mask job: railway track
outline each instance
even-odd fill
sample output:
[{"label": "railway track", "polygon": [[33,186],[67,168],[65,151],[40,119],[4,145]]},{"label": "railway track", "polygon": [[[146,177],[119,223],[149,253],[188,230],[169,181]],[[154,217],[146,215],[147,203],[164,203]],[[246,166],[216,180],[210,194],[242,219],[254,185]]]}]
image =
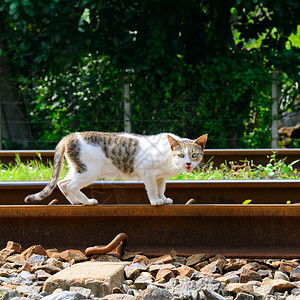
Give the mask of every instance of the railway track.
[{"label": "railway track", "polygon": [[[99,181],[84,189],[85,195],[99,199],[99,205],[91,207],[69,205],[58,189],[56,188],[51,196],[36,205],[27,205],[22,201],[26,195],[41,190],[47,182],[0,182],[0,247],[4,248],[8,239],[20,243],[25,247],[41,243],[45,248],[72,249],[84,250],[88,247],[109,243],[118,233],[123,232],[128,235],[128,251],[141,252],[149,256],[165,254],[173,250],[182,255],[189,255],[198,253],[222,254],[228,257],[237,257],[300,258],[300,204],[300,182],[296,180],[231,180],[227,181],[171,181],[167,183],[167,195],[174,199],[174,204],[160,207],[149,206],[143,182],[111,181]],[[243,153],[235,151],[235,156],[226,154],[228,160],[244,160]],[[48,202],[58,198],[59,205],[48,206]],[[288,159],[292,161],[298,159],[296,151],[292,151],[295,156],[289,155]],[[191,198],[196,199],[196,204],[184,204]],[[251,205],[241,205],[246,199],[252,199]],[[247,156],[249,160],[258,161],[258,157]],[[216,156],[206,152],[206,157]],[[272,154],[271,150],[267,155],[264,151],[263,156]],[[286,204],[289,200],[293,204]],[[284,157],[287,153],[281,153]]]},{"label": "railway track", "polygon": [[[45,182],[31,183],[0,183],[0,230],[2,248],[8,240],[13,240],[25,246],[40,244],[47,248],[74,249],[84,250],[85,248],[108,243],[120,232],[124,232],[129,236],[128,247],[129,251],[141,251],[148,256],[165,254],[173,250],[182,255],[189,255],[197,253],[223,254],[228,257],[278,257],[293,258],[300,257],[299,247],[300,223],[300,206],[284,204],[289,200],[293,203],[300,202],[300,181],[229,181],[167,182],[167,195],[174,198],[174,205],[155,207],[149,205],[142,182],[97,182],[83,190],[88,196],[97,198],[101,205],[90,207],[69,205],[57,189],[39,205],[26,205],[23,201],[25,195],[38,191],[44,186]],[[60,204],[52,206],[47,205],[53,198],[57,198]],[[196,204],[183,204],[191,197],[196,200]],[[245,205],[240,204],[246,199],[252,199],[253,204]]]},{"label": "railway track", "polygon": [[83,250],[91,246],[106,244],[120,232],[125,232],[128,236],[128,250],[133,251],[141,251],[148,256],[165,254],[173,250],[182,255],[189,255],[197,253],[223,254],[227,257],[262,257],[299,258],[299,224],[300,206],[284,205],[188,205],[173,205],[156,208],[148,205],[111,205],[91,207],[85,207],[61,205],[47,207],[43,206],[26,206],[0,206],[0,221],[1,247],[5,246],[3,241],[12,240],[19,242],[25,247],[35,244],[40,244],[47,248],[56,248],[60,250],[75,249]]}]

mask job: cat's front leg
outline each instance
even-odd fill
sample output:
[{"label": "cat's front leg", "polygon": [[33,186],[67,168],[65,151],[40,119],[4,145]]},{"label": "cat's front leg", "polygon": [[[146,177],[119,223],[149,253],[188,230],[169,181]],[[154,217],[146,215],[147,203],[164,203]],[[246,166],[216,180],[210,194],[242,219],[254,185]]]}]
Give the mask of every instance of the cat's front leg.
[{"label": "cat's front leg", "polygon": [[161,179],[157,179],[158,193],[159,198],[163,200],[164,202],[164,204],[172,204],[173,202],[174,201],[170,198],[168,198],[164,195],[166,187],[166,179],[164,178],[159,178]]},{"label": "cat's front leg", "polygon": [[164,204],[165,203],[163,199],[159,198],[158,192],[158,188],[157,183],[155,178],[151,176],[146,176],[146,178],[144,181],[145,186],[150,203],[154,206],[159,206]]}]

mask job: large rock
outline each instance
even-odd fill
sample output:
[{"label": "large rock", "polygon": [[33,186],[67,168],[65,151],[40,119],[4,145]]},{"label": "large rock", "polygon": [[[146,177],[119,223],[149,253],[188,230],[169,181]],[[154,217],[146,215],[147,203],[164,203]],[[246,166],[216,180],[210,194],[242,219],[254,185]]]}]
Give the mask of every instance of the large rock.
[{"label": "large rock", "polygon": [[195,254],[193,255],[188,257],[186,261],[186,265],[189,266],[193,266],[201,262],[206,260],[209,256],[210,255],[204,254]]},{"label": "large rock", "polygon": [[290,277],[290,279],[293,281],[300,281],[300,266],[298,266],[291,272]]},{"label": "large rock", "polygon": [[217,259],[219,260],[213,261],[209,264],[204,267],[200,270],[203,273],[215,273],[222,274],[222,270],[225,264],[224,260],[220,259]]},{"label": "large rock", "polygon": [[19,255],[21,253],[22,247],[21,245],[12,241],[8,241],[7,244],[6,249],[10,249],[14,250],[14,253],[18,253]]},{"label": "large rock", "polygon": [[146,289],[138,295],[136,299],[139,300],[169,300],[173,299],[173,298],[172,294],[168,291],[164,289],[152,285],[148,285],[147,289]]},{"label": "large rock", "polygon": [[166,281],[169,281],[170,279],[175,277],[174,273],[170,270],[166,269],[162,269],[160,270],[159,270],[155,278],[156,281],[159,281],[163,279]]},{"label": "large rock", "polygon": [[154,282],[154,278],[153,277],[150,273],[146,272],[142,272],[139,277],[137,277],[134,283],[135,287],[138,289],[146,289],[148,285]]},{"label": "large rock", "polygon": [[[172,264],[154,263],[149,266],[148,270],[153,277],[156,277],[157,273],[161,270],[171,270],[175,268],[176,267]],[[145,270],[147,270],[146,268]]]},{"label": "large rock", "polygon": [[143,255],[135,255],[134,259],[133,259],[132,263],[139,263],[147,265],[149,264],[149,258]]},{"label": "large rock", "polygon": [[241,293],[254,294],[254,285],[249,283],[230,283],[226,286],[226,290],[231,293],[236,294]]},{"label": "large rock", "polygon": [[171,255],[169,254],[165,255],[164,255],[157,258],[153,258],[149,260],[149,264],[151,264],[155,262],[158,263],[156,262],[161,262],[166,264],[168,263],[172,263],[173,260]]},{"label": "large rock", "polygon": [[28,248],[24,251],[23,250],[22,254],[25,258],[26,259],[30,258],[33,254],[42,255],[47,257],[47,253],[45,249],[40,245],[35,245],[33,246],[32,246]]},{"label": "large rock", "polygon": [[288,274],[292,273],[292,272],[299,264],[299,263],[293,260],[287,260],[289,261],[282,260],[280,263],[279,267],[279,271],[281,271]]},{"label": "large rock", "polygon": [[238,270],[246,264],[247,264],[247,260],[243,259],[229,259],[228,263],[224,266],[224,270],[225,272],[236,271]]},{"label": "large rock", "polygon": [[81,251],[77,250],[76,250],[70,249],[72,250],[66,250],[62,252],[59,254],[62,259],[68,262],[69,262],[73,260],[76,262],[86,261],[88,259]]},{"label": "large rock", "polygon": [[209,289],[204,288],[203,290],[204,296],[205,294],[206,299],[211,300],[226,300],[226,298],[219,294]]},{"label": "large rock", "polygon": [[235,299],[233,300],[254,300],[254,296],[246,293],[238,293]]},{"label": "large rock", "polygon": [[59,293],[54,293],[43,298],[45,300],[79,300],[88,299],[88,298],[81,294],[76,292],[63,291]]},{"label": "large rock", "polygon": [[246,283],[250,281],[261,281],[261,275],[257,272],[253,270],[249,269],[243,269],[240,275],[240,283]]},{"label": "large rock", "polygon": [[125,267],[125,273],[127,278],[130,279],[134,280],[135,279],[140,275],[140,273],[147,270],[147,266],[145,264],[141,263],[134,263]]},{"label": "large rock", "polygon": [[166,285],[166,289],[174,296],[183,298],[184,299],[203,299],[205,298],[204,294],[203,289],[208,289],[212,291],[220,294],[223,289],[224,285],[224,283],[222,283],[214,279],[209,277],[205,277],[200,279],[196,281],[187,279],[183,281],[178,284],[177,282],[177,278],[174,278],[169,281],[169,284]]},{"label": "large rock", "polygon": [[44,285],[43,290],[50,294],[58,288],[65,290],[70,290],[70,287],[75,287],[73,286],[88,288],[97,297],[103,297],[109,294],[111,294],[114,287],[121,287],[124,280],[124,268],[126,265],[126,263],[116,262],[85,262],[76,264],[69,268],[63,270],[59,272],[47,279]]},{"label": "large rock", "polygon": [[275,292],[282,292],[289,291],[293,289],[298,287],[297,285],[291,282],[285,280],[279,279],[275,279],[265,278],[262,283],[262,286],[268,285],[273,286]]},{"label": "large rock", "polygon": [[112,295],[108,295],[105,297],[100,299],[103,300],[135,300],[136,298],[136,297],[132,295],[122,294],[110,294]]},{"label": "large rock", "polygon": [[279,271],[276,271],[274,275],[274,279],[277,279],[275,280],[279,279],[289,281],[289,277],[283,272]]}]

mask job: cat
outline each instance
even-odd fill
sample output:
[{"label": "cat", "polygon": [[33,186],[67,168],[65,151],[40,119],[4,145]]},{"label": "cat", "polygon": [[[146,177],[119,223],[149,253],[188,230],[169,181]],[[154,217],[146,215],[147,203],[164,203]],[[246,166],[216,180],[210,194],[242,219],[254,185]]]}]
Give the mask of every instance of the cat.
[{"label": "cat", "polygon": [[[28,203],[39,201],[50,195],[57,184],[61,191],[71,204],[95,205],[99,202],[95,199],[88,199],[81,191],[82,188],[89,185],[94,181],[102,177],[111,178],[122,178],[130,180],[143,180],[147,193],[151,205],[156,206],[173,203],[172,199],[168,198],[164,195],[166,186],[166,178],[177,175],[183,171],[191,172],[202,160],[204,148],[207,140],[207,134],[201,136],[195,140],[182,138],[170,133],[163,133],[156,135],[149,136],[125,133],[107,133],[91,131],[89,132],[76,132],[63,137],[56,147],[54,158],[54,165],[53,176],[45,188],[41,191],[35,194],[29,195],[25,198],[25,202]],[[58,180],[62,167],[64,155],[70,167],[68,175],[62,180],[58,182]]]}]

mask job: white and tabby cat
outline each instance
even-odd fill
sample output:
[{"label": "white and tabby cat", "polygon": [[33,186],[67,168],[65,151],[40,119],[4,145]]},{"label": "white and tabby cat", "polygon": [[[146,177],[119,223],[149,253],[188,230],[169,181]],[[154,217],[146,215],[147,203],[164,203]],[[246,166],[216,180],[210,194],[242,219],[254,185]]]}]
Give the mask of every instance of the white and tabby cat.
[{"label": "white and tabby cat", "polygon": [[198,139],[194,140],[180,138],[172,134],[163,133],[157,135],[149,136],[121,133],[82,132],[80,133],[73,133],[63,138],[57,145],[54,157],[54,169],[52,178],[45,188],[38,193],[26,197],[24,201],[28,203],[42,200],[50,194],[56,186],[62,166],[64,155],[67,160],[70,168],[68,175],[62,180],[58,182],[58,186],[62,192],[71,204],[95,205],[99,202],[95,199],[88,199],[80,190],[101,177],[112,178],[114,177],[132,180],[143,180],[151,205],[155,206],[173,203],[172,199],[166,198],[164,194],[166,186],[166,178],[177,175],[184,170],[190,172],[199,164],[203,157],[203,152],[208,135],[202,135]]}]

